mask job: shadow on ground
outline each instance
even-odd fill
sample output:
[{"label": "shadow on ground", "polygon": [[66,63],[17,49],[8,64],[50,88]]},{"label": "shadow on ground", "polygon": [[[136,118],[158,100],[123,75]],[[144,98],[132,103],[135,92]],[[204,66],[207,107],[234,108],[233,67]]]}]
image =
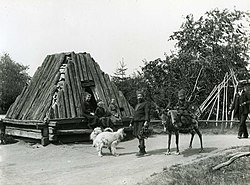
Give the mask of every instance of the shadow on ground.
[{"label": "shadow on ground", "polygon": [[213,147],[206,147],[208,148],[204,148],[204,149],[200,154],[200,148],[193,148],[189,149],[189,148],[185,150],[182,152],[181,151],[181,155],[183,155],[183,157],[188,157],[193,155],[197,155],[205,153],[209,153],[218,149],[219,148]]}]

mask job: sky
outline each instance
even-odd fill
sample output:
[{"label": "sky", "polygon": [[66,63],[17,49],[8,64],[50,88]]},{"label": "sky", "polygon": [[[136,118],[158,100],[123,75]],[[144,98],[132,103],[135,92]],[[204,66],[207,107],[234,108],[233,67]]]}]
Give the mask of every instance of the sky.
[{"label": "sky", "polygon": [[193,14],[196,19],[205,14],[205,12],[217,8],[222,9],[226,8],[231,10],[235,9],[245,11],[250,10],[250,4],[249,0],[0,0],[0,54],[9,53],[13,60],[29,67],[28,73],[32,76],[38,67],[41,66],[43,61],[47,55],[64,52],[86,52],[90,54],[100,66],[102,70],[112,76],[116,70],[120,66],[119,62],[123,60],[127,67],[127,76],[140,69],[143,64],[143,60],[151,61],[160,58],[164,59],[164,53],[170,53],[174,48],[174,42],[168,40],[170,35],[175,31],[178,31],[186,15]]}]

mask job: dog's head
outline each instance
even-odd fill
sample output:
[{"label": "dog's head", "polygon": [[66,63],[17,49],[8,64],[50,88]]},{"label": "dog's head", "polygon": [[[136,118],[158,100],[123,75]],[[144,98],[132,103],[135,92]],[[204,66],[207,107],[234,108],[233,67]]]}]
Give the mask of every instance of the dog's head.
[{"label": "dog's head", "polygon": [[90,135],[90,139],[93,140],[94,140],[96,136],[102,132],[102,129],[100,127],[96,127],[92,132]]},{"label": "dog's head", "polygon": [[119,133],[119,138],[120,140],[124,139],[124,138],[126,135],[125,131],[124,133],[124,128],[121,128],[117,130],[118,135]]}]

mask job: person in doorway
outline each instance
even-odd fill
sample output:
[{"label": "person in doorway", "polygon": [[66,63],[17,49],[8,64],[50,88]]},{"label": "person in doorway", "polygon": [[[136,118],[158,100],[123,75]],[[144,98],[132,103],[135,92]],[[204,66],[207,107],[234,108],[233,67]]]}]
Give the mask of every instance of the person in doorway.
[{"label": "person in doorway", "polygon": [[92,94],[91,96],[91,94],[87,94],[85,97],[84,106],[84,116],[87,118],[88,122],[88,127],[93,129],[98,126],[97,123],[98,125],[97,119],[98,119],[94,112],[95,112],[94,107],[91,103]]},{"label": "person in doorway", "polygon": [[237,92],[231,107],[230,110],[230,115],[234,109],[234,117],[236,117],[240,120],[240,124],[238,132],[238,137],[239,139],[244,138],[248,138],[248,133],[246,124],[246,120],[248,116],[249,110],[250,101],[249,88],[249,83],[245,81],[241,81],[243,82],[239,82],[238,87],[238,92]]},{"label": "person in doorway", "polygon": [[111,121],[110,120],[110,116],[108,111],[106,111],[104,103],[102,100],[98,100],[97,103],[97,107],[95,111],[95,115],[98,117],[98,124],[99,126],[104,128],[109,127],[113,127],[113,125]]},{"label": "person in doorway", "polygon": [[146,133],[144,132],[149,129],[148,128],[150,120],[149,103],[144,99],[144,95],[142,91],[137,91],[137,100],[138,102],[136,106],[135,107],[134,115],[130,123],[130,127],[134,126],[133,127],[133,135],[138,138],[139,144],[139,152],[135,155],[139,156],[142,156],[146,154],[145,145],[145,140],[147,137]]}]

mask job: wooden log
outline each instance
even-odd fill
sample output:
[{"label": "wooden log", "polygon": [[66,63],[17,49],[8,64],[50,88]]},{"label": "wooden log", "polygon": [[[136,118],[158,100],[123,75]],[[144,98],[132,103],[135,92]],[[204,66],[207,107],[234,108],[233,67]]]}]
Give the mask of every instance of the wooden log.
[{"label": "wooden log", "polygon": [[88,53],[86,57],[87,65],[88,66],[93,77],[94,81],[96,85],[95,88],[98,95],[98,98],[103,100],[105,99],[105,95],[102,88],[100,81],[98,77],[98,75],[96,71],[93,63],[95,61],[92,61],[90,56]]},{"label": "wooden log", "polygon": [[86,123],[87,121],[86,117],[76,117],[78,118],[73,118],[57,119],[53,119],[49,120],[49,125],[54,124],[52,125],[57,126],[63,124],[79,123]]},{"label": "wooden log", "polygon": [[47,124],[46,127],[45,127],[41,130],[42,132],[41,144],[44,146],[46,146],[50,143],[49,140],[49,129]]},{"label": "wooden log", "polygon": [[[117,105],[119,105],[118,102],[118,100],[114,91],[111,85],[111,82],[108,75],[106,74],[104,74],[105,83],[108,89],[109,89],[110,95],[110,101],[112,98],[115,99]],[[118,114],[121,115],[120,109],[118,109]]]},{"label": "wooden log", "polygon": [[63,118],[67,118],[67,114],[66,105],[65,96],[65,92],[62,90],[61,89],[62,93],[62,100],[63,114]]},{"label": "wooden log", "polygon": [[66,110],[66,116],[67,114],[66,118],[70,118],[71,116],[70,104],[69,99],[68,86],[65,82],[63,89],[64,93],[64,97]]},{"label": "wooden log", "polygon": [[89,66],[89,56],[91,59],[90,54],[86,53],[85,53],[81,55],[83,60],[85,64],[84,68],[85,66],[87,74],[88,75],[88,79],[86,80],[90,81],[94,81],[94,77],[92,73],[91,74],[91,70]]},{"label": "wooden log", "polygon": [[250,152],[243,152],[245,153],[241,153],[236,155],[232,157],[227,161],[218,165],[217,165],[211,169],[214,170],[212,171],[219,170],[221,168],[229,165],[237,159],[238,159],[244,156],[249,156],[250,154]]},{"label": "wooden log", "polygon": [[21,94],[19,95],[18,96],[13,104],[11,105],[6,114],[6,118],[12,118],[12,115],[14,111],[16,106],[20,103],[21,97],[23,97],[25,92],[26,92],[28,85],[26,85],[22,90]]},{"label": "wooden log", "polygon": [[49,138],[50,137],[42,137],[41,140],[41,144],[42,146],[46,146],[50,143]]},{"label": "wooden log", "polygon": [[216,101],[217,100],[214,101],[209,113],[207,120],[209,120],[213,111]]},{"label": "wooden log", "polygon": [[71,82],[69,73],[69,69],[67,67],[65,74],[65,81],[66,87],[67,85],[69,99],[67,100],[69,100],[69,104],[71,115],[71,117],[76,117],[76,112],[74,99],[73,94],[72,90],[73,92],[73,90]]},{"label": "wooden log", "polygon": [[30,132],[41,133],[39,134],[43,133],[41,131],[41,129],[34,129],[26,128],[22,128],[11,126],[6,126],[6,129],[16,130],[20,130]]},{"label": "wooden log", "polygon": [[44,120],[46,116],[48,119],[49,117],[49,111],[52,105],[53,95],[56,90],[56,86],[51,86],[51,89],[49,91],[52,93],[48,94],[48,95],[45,99],[44,103],[41,110],[41,114],[37,114],[37,117],[36,118],[40,120]]},{"label": "wooden log", "polygon": [[29,130],[22,129],[12,128],[14,129],[10,128],[6,128],[5,130],[5,134],[8,135],[23,137],[36,139],[40,139],[42,138],[41,131],[40,132],[36,132]]},{"label": "wooden log", "polygon": [[63,116],[65,116],[62,104],[63,99],[62,101],[62,93],[61,89],[58,93],[58,98],[57,102],[58,108],[59,118],[66,118]]},{"label": "wooden log", "polygon": [[35,108],[34,106],[34,111],[29,113],[27,119],[39,119],[43,120],[45,118],[40,115],[44,115],[44,112],[46,108],[47,107],[51,108],[53,97],[54,94],[57,88],[55,84],[55,82],[59,79],[59,73],[54,77],[52,77],[54,84],[48,82],[49,84],[46,88],[45,87],[46,91],[45,93],[44,91],[42,97],[38,98],[36,104]]},{"label": "wooden log", "polygon": [[78,54],[80,59],[81,68],[83,73],[83,77],[84,77],[83,81],[89,81],[91,78],[92,80],[92,76],[88,77],[89,73],[88,75],[86,63],[85,59],[84,54]]},{"label": "wooden log", "polygon": [[54,134],[56,133],[56,129],[53,127],[48,127],[49,131],[49,135]]},{"label": "wooden log", "polygon": [[14,119],[18,118],[19,115],[23,108],[24,104],[25,104],[28,97],[32,95],[30,94],[32,90],[32,88],[36,86],[37,84],[37,80],[39,79],[44,68],[44,65],[47,64],[47,60],[50,60],[51,56],[47,56],[44,62],[43,63],[42,67],[39,68],[35,73],[26,90],[24,93],[24,95],[20,98],[20,102],[18,102],[18,103],[14,108],[13,106],[14,111],[12,116],[10,117]]},{"label": "wooden log", "polygon": [[[75,68],[76,66],[75,71],[78,71],[76,73],[80,80],[81,81],[79,82],[84,81],[83,70],[82,69],[80,56],[81,55],[77,54],[75,56]],[[73,61],[74,63],[74,60]]]},{"label": "wooden log", "polygon": [[57,135],[64,135],[79,134],[89,134],[94,130],[90,129],[72,129],[68,130],[59,130],[55,131],[57,132]]},{"label": "wooden log", "polygon": [[56,135],[50,134],[49,137],[49,141],[52,142],[56,142],[58,139]]},{"label": "wooden log", "polygon": [[46,88],[46,92],[44,92],[42,97],[38,100],[41,100],[37,102],[37,106],[36,111],[34,111],[30,116],[31,118],[38,119],[42,119],[43,121],[44,117],[42,117],[46,115],[45,109],[46,110],[47,110],[52,106],[52,102],[53,96],[56,91],[57,87],[57,85],[56,85],[60,77],[60,75],[59,71],[55,71],[55,73],[51,76],[52,80],[48,81],[47,87]]},{"label": "wooden log", "polygon": [[45,123],[43,121],[37,120],[21,120],[13,119],[5,118],[1,121],[3,121],[3,123],[8,123],[10,124],[21,125],[36,126],[41,127],[45,126]]},{"label": "wooden log", "polygon": [[74,68],[74,64],[73,62],[69,62],[69,67],[68,65],[69,71],[69,78],[72,90],[72,94],[74,99],[74,105],[76,112],[76,117],[83,115],[83,111],[81,105],[80,95],[77,87],[77,81],[75,76],[76,76]]},{"label": "wooden log", "polygon": [[[121,108],[125,109],[125,107],[123,107],[123,105],[120,99],[118,90],[116,86],[112,81],[111,84],[114,94],[115,93],[117,100],[117,104],[119,108]],[[119,112],[121,113],[121,117],[126,116],[125,112],[123,111]]]},{"label": "wooden log", "polygon": [[76,90],[77,99],[79,108],[79,112],[78,117],[80,116],[81,118],[84,114],[83,115],[84,103],[84,97],[82,95],[83,89],[82,89],[80,73],[79,69],[78,62],[76,59],[76,57],[74,54],[74,58],[72,55],[72,60],[73,64],[72,69],[73,74],[75,74],[74,77],[74,79]]},{"label": "wooden log", "polygon": [[120,90],[119,92],[118,90],[119,94],[119,98],[121,102],[123,107],[124,107],[125,116],[127,116],[131,115],[128,105],[125,98]]},{"label": "wooden log", "polygon": [[110,93],[107,85],[104,78],[104,72],[101,71],[103,70],[101,70],[99,65],[92,59],[93,61],[94,66],[99,79],[102,90],[103,90],[104,96],[103,102],[104,102],[106,106],[106,110],[107,109],[111,99],[111,95]]},{"label": "wooden log", "polygon": [[[46,81],[47,82],[41,97],[40,98],[39,97],[40,101],[37,101],[37,105],[35,106],[39,106],[40,111],[37,111],[34,115],[34,113],[30,116],[37,119],[44,119],[43,116],[43,115],[45,116],[47,111],[48,111],[51,106],[52,102],[52,98],[54,94],[56,89],[55,86],[57,86],[58,83],[60,78],[60,70],[59,70],[61,66],[65,60],[65,56],[64,54],[60,54],[57,59],[53,68],[55,69],[51,72],[51,74]],[[50,102],[49,102],[46,100],[50,100]],[[44,113],[45,110],[45,115]],[[44,101],[45,99],[46,101]],[[42,105],[41,103],[42,101]]]},{"label": "wooden log", "polygon": [[[51,74],[50,73],[53,69],[56,62],[52,59],[54,58],[52,56],[47,62],[47,63],[43,69],[42,72],[39,77],[35,83],[37,83],[32,87],[30,87],[31,92],[30,96],[28,96],[20,114],[18,117],[18,119],[28,119],[28,112],[33,112],[35,106],[36,109],[35,101],[38,101],[40,95],[42,95],[42,92],[46,83],[48,79],[47,77]],[[30,119],[32,119],[31,117]]]},{"label": "wooden log", "polygon": [[[47,69],[43,69],[45,70],[41,75],[41,79],[37,82],[38,84],[36,93],[32,95],[32,102],[27,109],[26,112],[23,113],[23,119],[34,119],[34,115],[38,112],[36,110],[40,108],[42,106],[41,102],[44,102],[44,97],[47,92],[48,94],[48,90],[51,79],[53,79],[51,75],[52,75],[53,71],[55,68],[56,63],[56,59],[49,61],[50,65],[48,65]],[[39,111],[38,113],[40,113]]]},{"label": "wooden log", "polygon": [[[217,96],[217,110],[216,117],[216,121],[218,121],[219,115],[220,101],[220,92],[221,88],[219,86]],[[216,126],[219,126],[217,124],[216,122]]]},{"label": "wooden log", "polygon": [[85,79],[84,78],[84,72],[83,72],[81,59],[79,54],[77,54],[76,56],[76,60],[77,66],[76,64],[78,71],[79,69],[79,74],[80,80],[82,83]]}]

